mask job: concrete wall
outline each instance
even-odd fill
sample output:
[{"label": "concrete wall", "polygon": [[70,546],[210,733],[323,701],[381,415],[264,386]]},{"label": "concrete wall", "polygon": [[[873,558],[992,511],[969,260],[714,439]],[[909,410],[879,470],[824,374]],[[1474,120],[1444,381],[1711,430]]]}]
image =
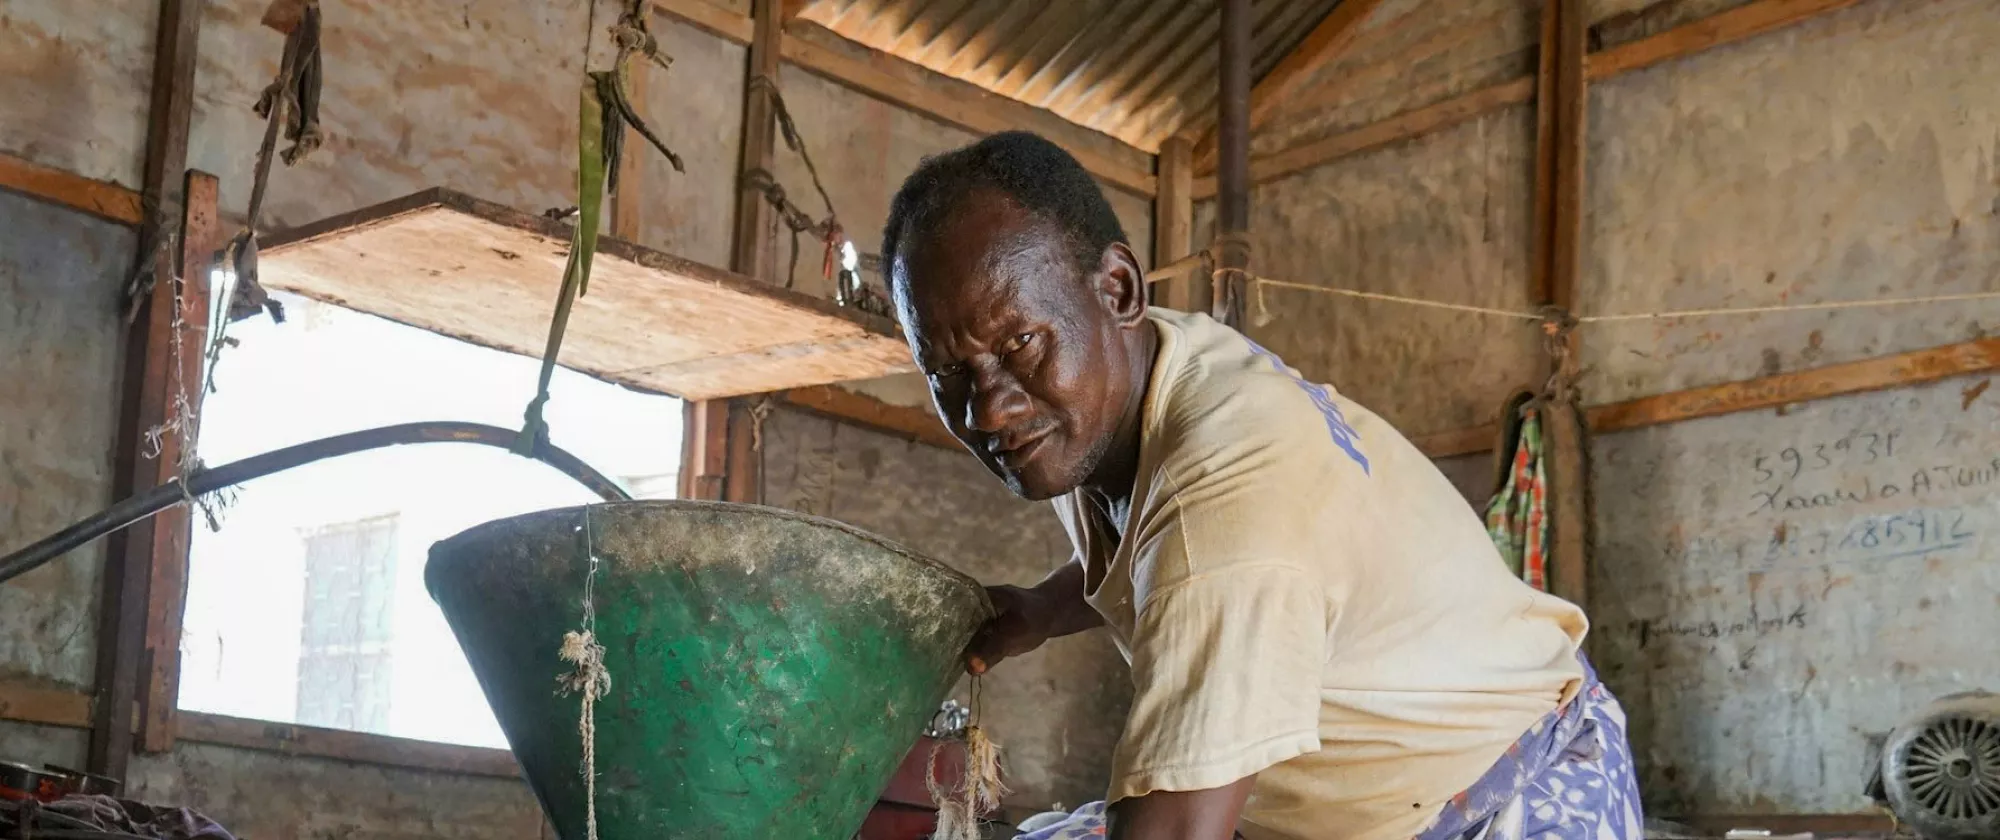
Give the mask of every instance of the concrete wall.
[{"label": "concrete wall", "polygon": [[[2000,633],[1994,581],[1981,549],[1996,495],[1990,485],[1957,486],[1961,466],[1976,474],[1994,454],[1992,410],[1973,379],[1610,436],[1595,446],[1598,542],[1594,570],[1601,663],[1631,710],[1655,808],[1717,812],[1857,812],[1869,742],[1943,692],[2000,686],[1989,649],[1966,646]],[[2000,265],[2000,61],[1989,48],[2000,35],[2000,16],[1978,0],[1871,1],[1789,31],[1597,85],[1592,98],[1584,310],[1617,313],[1948,294],[1992,289]],[[1646,322],[1585,328],[1585,393],[1598,402],[1875,356],[1986,336],[2000,319],[2000,301]],[[1887,436],[1901,432],[1892,458]]]},{"label": "concrete wall", "polygon": [[[0,404],[8,407],[0,425],[0,545],[10,550],[25,541],[58,529],[109,504],[121,327],[118,298],[136,248],[136,237],[130,230],[0,190],[0,316],[0,358],[9,359],[0,382]],[[52,690],[84,690],[92,684],[95,665],[97,605],[100,597],[104,550],[100,542],[0,587],[0,681]],[[73,765],[82,759],[85,744],[83,732],[0,721],[0,757]]]},{"label": "concrete wall", "polygon": [[[132,231],[10,193],[0,193],[0,298],[0,358],[5,358],[7,373],[0,377],[0,405],[7,405],[0,440],[0,533],[8,545],[54,531],[110,503],[111,449],[116,423],[118,348],[122,327],[119,297],[137,246]],[[104,553],[100,542],[0,588],[0,678],[27,681],[54,689],[90,686],[95,668],[96,603]]]},{"label": "concrete wall", "polygon": [[[1532,111],[1516,107],[1418,139],[1353,157],[1255,188],[1252,198],[1251,235],[1255,272],[1276,280],[1518,311],[1528,310],[1528,270],[1534,136]],[[1488,420],[1511,389],[1528,383],[1541,344],[1534,322],[1344,297],[1306,290],[1269,287],[1250,304],[1251,335],[1311,378],[1332,384],[1411,435],[1463,427]]]},{"label": "concrete wall", "polygon": [[[1868,743],[1938,693],[2000,684],[1986,654],[1965,645],[2000,633],[1990,572],[1978,559],[1994,496],[1985,476],[1994,445],[1980,377],[1938,385],[1606,436],[1593,445],[1596,543],[1592,599],[1600,666],[1631,709],[1648,799],[1660,813],[1854,812],[1867,808],[1859,793]],[[1979,0],[1872,0],[1799,26],[1591,86],[1582,315],[1950,294],[1990,290],[2000,268],[2000,88],[1993,87],[2000,16]],[[1533,106],[1522,106],[1257,187],[1252,226],[1257,272],[1279,279],[1513,309],[1526,305]],[[1296,365],[1337,385],[1413,433],[1486,421],[1507,387],[1526,380],[1537,340],[1499,320],[1272,289],[1273,317],[1251,332]],[[1990,336],[2000,301],[1597,324],[1582,328],[1585,401],[1605,402]],[[1323,107],[1258,138],[1264,150],[1319,137],[1528,72],[1515,45],[1535,10],[1469,2],[1427,21],[1393,0],[1369,24],[1383,42],[1362,47],[1318,85]],[[1596,41],[1613,46],[1739,4],[1736,0],[1596,3]],[[1469,499],[1484,499],[1491,465],[1477,456],[1445,464]],[[1416,52],[1398,90],[1379,71],[1393,45]],[[1803,477],[1759,481],[1790,450],[1808,467]],[[1885,540],[1893,518],[1904,553],[1859,549],[1862,540]],[[1955,486],[1910,489],[1933,466]],[[1902,449],[1888,458],[1886,436],[1900,428]],[[1920,544],[1944,528],[1951,545]]]},{"label": "concrete wall", "polygon": [[[584,6],[517,0],[470,4],[412,4],[370,0],[327,7],[323,121],[329,143],[300,166],[275,169],[264,223],[271,228],[299,224],[441,184],[533,211],[571,201],[577,70],[587,29]],[[0,548],[11,548],[107,504],[119,357],[118,291],[135,247],[129,230],[0,193],[0,347],[7,358],[27,361],[0,382]],[[461,777],[184,743],[168,754],[135,760],[133,790],[142,797],[194,805],[246,835],[537,838],[543,826],[525,787],[515,780]],[[816,417],[780,412],[767,451],[774,502],[815,509],[813,480],[846,494],[828,512],[950,560],[988,581],[1029,582],[1068,553],[1047,508],[1015,502],[960,453],[902,443]],[[136,187],[143,158],[155,4],[27,4],[0,19],[0,152]],[[689,166],[681,175],[649,155],[639,239],[704,262],[726,264],[734,202],[745,49],[657,16],[653,26],[676,63],[645,92],[646,116]],[[988,679],[983,696],[1025,805],[1098,796],[1125,695],[1123,667],[1102,639],[1065,641]],[[852,234],[872,248],[893,187],[920,157],[971,141],[973,136],[787,67],[781,82]],[[211,0],[205,7],[190,163],[222,177],[225,214],[242,214],[261,125],[249,107],[275,70],[283,38],[257,24],[263,0]],[[102,549],[90,549],[0,589],[0,679],[84,691],[91,681]],[[85,732],[0,721],[0,757],[80,765]],[[1149,204],[1115,192],[1112,198],[1140,255],[1150,252]],[[780,148],[779,176],[808,208],[817,201],[791,153]],[[872,384],[906,405],[928,401],[920,380]],[[854,483],[877,470],[898,480],[888,488]],[[596,18],[600,30],[614,18],[617,2],[602,0]],[[800,288],[821,291],[816,270],[800,270]]]}]

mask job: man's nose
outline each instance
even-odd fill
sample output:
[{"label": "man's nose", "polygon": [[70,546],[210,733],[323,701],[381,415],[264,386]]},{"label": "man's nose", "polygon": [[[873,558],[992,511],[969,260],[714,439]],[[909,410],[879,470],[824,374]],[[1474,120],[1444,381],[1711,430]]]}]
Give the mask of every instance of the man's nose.
[{"label": "man's nose", "polygon": [[976,372],[970,398],[967,402],[965,422],[968,428],[984,434],[997,434],[1016,425],[1030,411],[1030,400],[1015,378],[1000,365],[992,365]]}]

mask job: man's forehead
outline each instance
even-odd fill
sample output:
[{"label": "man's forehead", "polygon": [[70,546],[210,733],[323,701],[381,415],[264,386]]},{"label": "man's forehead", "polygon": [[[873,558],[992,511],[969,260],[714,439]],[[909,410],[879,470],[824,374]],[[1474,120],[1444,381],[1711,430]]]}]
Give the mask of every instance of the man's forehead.
[{"label": "man's forehead", "polygon": [[1032,223],[991,224],[944,228],[920,247],[909,249],[894,263],[896,285],[908,296],[920,300],[925,308],[937,305],[989,305],[1046,297],[1075,283],[1064,240],[1047,225]]}]

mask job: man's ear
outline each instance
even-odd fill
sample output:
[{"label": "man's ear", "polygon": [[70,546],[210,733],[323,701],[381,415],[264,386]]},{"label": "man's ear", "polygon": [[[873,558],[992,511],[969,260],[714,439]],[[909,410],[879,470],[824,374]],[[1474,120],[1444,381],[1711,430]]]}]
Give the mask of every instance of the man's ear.
[{"label": "man's ear", "polygon": [[1099,298],[1114,323],[1122,327],[1132,327],[1144,322],[1147,305],[1148,291],[1143,271],[1139,266],[1135,255],[1125,243],[1113,242],[1103,250],[1095,277]]}]

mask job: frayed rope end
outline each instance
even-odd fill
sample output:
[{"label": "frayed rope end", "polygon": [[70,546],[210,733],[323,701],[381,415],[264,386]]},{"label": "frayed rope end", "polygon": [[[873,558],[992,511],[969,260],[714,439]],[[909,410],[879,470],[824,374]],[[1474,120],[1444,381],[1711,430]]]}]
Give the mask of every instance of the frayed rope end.
[{"label": "frayed rope end", "polygon": [[933,836],[934,840],[981,840],[980,817],[996,810],[1008,790],[1001,779],[1000,746],[989,738],[979,726],[965,728],[962,739],[965,756],[964,771],[957,790],[946,789],[936,778],[937,758],[945,743],[935,746],[925,773],[927,789],[938,810],[937,826]]}]

